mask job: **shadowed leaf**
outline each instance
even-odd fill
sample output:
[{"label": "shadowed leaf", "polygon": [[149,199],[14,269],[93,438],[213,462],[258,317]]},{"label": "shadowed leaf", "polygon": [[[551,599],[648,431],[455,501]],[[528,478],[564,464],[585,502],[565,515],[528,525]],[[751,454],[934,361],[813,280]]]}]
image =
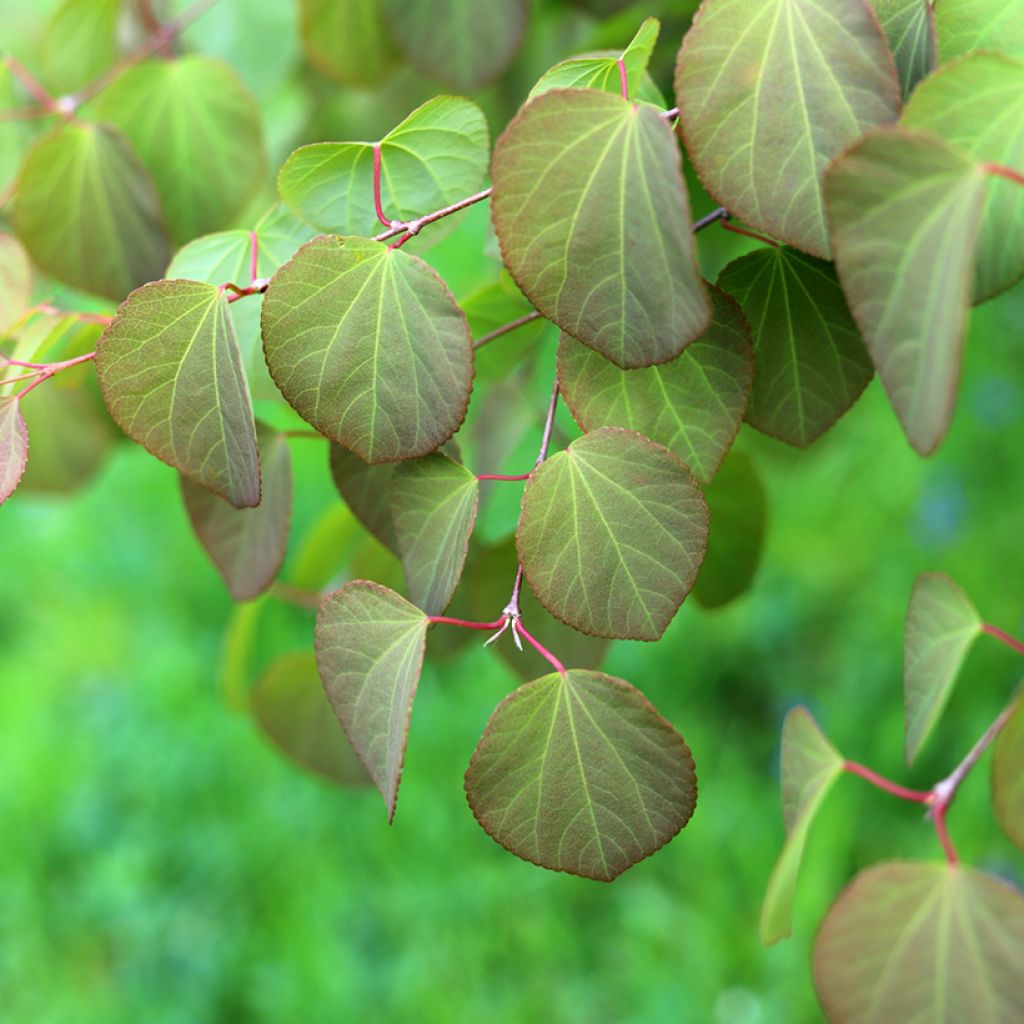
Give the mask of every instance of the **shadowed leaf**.
[{"label": "shadowed leaf", "polygon": [[1024,60],[1024,0],[941,0],[934,6],[940,59],[944,63],[975,50],[986,49],[996,50]]},{"label": "shadowed leaf", "polygon": [[1015,710],[998,737],[994,749],[991,771],[993,804],[997,818],[1004,831],[1019,848],[1024,849],[1024,697],[1018,697]]},{"label": "shadowed leaf", "polygon": [[395,467],[393,463],[371,465],[339,445],[331,444],[329,458],[330,471],[337,490],[354,515],[384,546],[397,555],[399,551],[391,510],[391,483]]},{"label": "shadowed leaf", "polygon": [[938,63],[935,17],[931,0],[869,0],[883,30],[895,63],[902,94],[904,100],[911,94],[918,82],[929,74]]},{"label": "shadowed leaf", "polygon": [[0,338],[21,316],[29,308],[32,286],[32,271],[28,256],[21,244],[14,236],[0,233]]},{"label": "shadowed leaf", "polygon": [[27,428],[20,407],[19,400],[12,396],[0,397],[0,504],[6,501],[17,487],[24,472],[27,461],[29,440]]},{"label": "shadowed leaf", "polygon": [[374,85],[386,77],[396,62],[397,56],[384,21],[380,0],[299,0],[300,32],[303,49],[310,62],[325,75],[347,85]]}]

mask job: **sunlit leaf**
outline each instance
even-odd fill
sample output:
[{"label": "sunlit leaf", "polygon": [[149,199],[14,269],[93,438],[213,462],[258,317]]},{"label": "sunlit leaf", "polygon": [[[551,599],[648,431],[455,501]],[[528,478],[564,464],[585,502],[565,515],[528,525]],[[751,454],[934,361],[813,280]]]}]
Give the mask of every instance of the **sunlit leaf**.
[{"label": "sunlit leaf", "polygon": [[324,600],[316,621],[316,662],[332,707],[356,751],[385,800],[390,821],[394,816],[412,705],[421,670],[428,617],[388,588],[360,579],[345,585]]},{"label": "sunlit leaf", "polygon": [[526,485],[516,544],[526,576],[539,601],[561,621],[592,635],[649,640],[658,640],[691,588],[704,556],[708,530],[708,506],[694,477],[670,451],[634,432],[615,428],[603,428],[587,434],[541,464]]},{"label": "sunlit leaf", "polygon": [[30,303],[32,286],[32,272],[28,256],[20,242],[12,235],[0,233],[0,338],[11,325],[15,323],[28,308]]},{"label": "sunlit leaf", "polygon": [[492,165],[492,214],[504,262],[526,296],[542,314],[573,336],[623,367],[647,366],[674,358],[709,326],[710,304],[696,266],[688,203],[681,175],[679,151],[667,122],[651,107],[634,105],[615,95],[575,89],[546,92],[525,106],[497,142]]},{"label": "sunlit leaf", "polygon": [[770,944],[790,935],[793,898],[804,847],[810,827],[826,796],[843,768],[843,759],[821,731],[808,711],[802,707],[795,707],[787,714],[782,731],[781,779],[783,815],[787,836],[785,844],[772,873],[761,910],[760,933],[762,942]]},{"label": "sunlit leaf", "polygon": [[397,56],[384,21],[380,0],[299,0],[300,32],[303,49],[310,62],[325,75],[347,85],[373,85],[385,78],[395,64]]},{"label": "sunlit leaf", "polygon": [[737,303],[719,289],[712,288],[713,316],[710,328],[672,361],[650,367],[625,370],[563,333],[559,344],[558,370],[561,393],[577,422],[586,432],[606,425],[633,429],[673,451],[703,484],[711,481],[734,439],[744,414],[754,372],[749,327]]},{"label": "sunlit leaf", "polygon": [[1020,848],[1024,850],[1024,697],[1018,697],[1015,710],[998,737],[994,749],[991,772],[992,782],[992,798],[996,816],[1005,832]]},{"label": "sunlit leaf", "polygon": [[938,63],[938,55],[934,11],[930,0],[870,0],[871,5],[882,27],[895,63],[903,98],[907,98],[920,80],[929,74]]},{"label": "sunlit leaf", "polygon": [[995,50],[1024,59],[1024,0],[942,0],[935,4],[935,11],[940,59],[944,63],[972,51],[984,49]]},{"label": "sunlit leaf", "polygon": [[41,79],[53,95],[71,93],[97,79],[116,63],[118,57],[117,30],[122,0],[63,0],[50,17],[42,34],[41,61]]},{"label": "sunlit leaf", "polygon": [[97,370],[104,398],[114,420],[130,437],[168,464],[239,508],[256,506],[260,500],[260,477],[253,415],[227,302],[217,287],[184,279],[153,282],[132,293],[119,308],[114,322],[104,331],[97,354]]},{"label": "sunlit leaf", "polygon": [[696,804],[697,786],[692,756],[682,737],[637,689],[620,679],[584,670],[571,670],[564,675],[553,673],[523,685],[496,708],[474,753],[466,775],[466,791],[474,813],[484,830],[509,851],[540,866],[608,882],[670,841],[688,821]]},{"label": "sunlit leaf", "polygon": [[896,120],[901,100],[892,59],[878,24],[864,0],[705,0],[683,42],[674,83],[687,150],[706,189],[737,217],[772,236],[825,259],[830,253],[821,179],[828,162],[869,127]]},{"label": "sunlit leaf", "polygon": [[718,285],[738,301],[751,327],[754,347],[754,380],[745,419],[759,430],[799,447],[806,447],[830,428],[855,402],[873,375],[873,368],[832,266],[789,247],[765,247],[731,262],[719,276]]},{"label": "sunlit leaf", "polygon": [[0,504],[7,500],[17,487],[24,472],[28,456],[29,441],[27,428],[20,407],[19,400],[12,396],[0,397]]},{"label": "sunlit leaf", "polygon": [[944,437],[952,416],[960,367],[960,352],[972,287],[974,254],[985,196],[986,175],[969,156],[930,135],[901,128],[873,133],[845,152],[830,168],[825,182],[837,271],[845,293],[883,383],[911,444],[923,456],[932,453]]},{"label": "sunlit leaf", "polygon": [[1024,897],[1007,882],[964,865],[928,862],[887,862],[862,871],[839,896],[822,925],[815,942],[813,962],[815,985],[831,1024],[867,1024],[920,1021],[931,1024],[1015,1024],[1024,1016]]},{"label": "sunlit leaf", "polygon": [[160,277],[169,255],[158,199],[150,178],[126,139],[114,128],[76,121],[61,125],[35,143],[25,159],[16,193],[14,220],[17,233],[36,263],[45,271],[75,287],[119,300],[136,286]]},{"label": "sunlit leaf", "polygon": [[911,594],[905,622],[904,641],[904,682],[905,754],[908,765],[914,760],[938,719],[947,701],[961,666],[974,640],[981,631],[982,622],[970,599],[952,579],[940,573],[925,573],[916,578]]},{"label": "sunlit leaf", "polygon": [[275,381],[290,404],[319,431],[371,463],[393,461],[428,454],[449,439],[464,419],[472,382],[472,349],[466,321],[440,277],[420,259],[371,240],[322,236],[302,247],[293,259],[276,273],[263,300],[262,325],[266,359]]}]

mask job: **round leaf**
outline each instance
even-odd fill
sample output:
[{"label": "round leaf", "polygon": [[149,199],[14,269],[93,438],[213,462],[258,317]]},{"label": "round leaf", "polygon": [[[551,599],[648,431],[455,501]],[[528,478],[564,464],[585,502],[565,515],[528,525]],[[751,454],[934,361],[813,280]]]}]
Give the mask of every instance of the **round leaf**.
[{"label": "round leaf", "polygon": [[0,397],[0,504],[6,501],[17,487],[24,472],[28,456],[29,441],[27,428],[20,407],[19,400],[12,396]]},{"label": "round leaf", "polygon": [[392,68],[397,57],[382,15],[380,0],[299,0],[300,34],[303,48],[310,62],[325,75],[346,85],[373,85],[385,78]]},{"label": "round leaf", "polygon": [[63,0],[51,15],[42,35],[41,60],[42,80],[53,95],[71,93],[96,80],[116,63],[118,55],[117,34],[121,0]]},{"label": "round leaf", "polygon": [[940,0],[935,6],[935,11],[940,59],[944,63],[974,50],[991,49],[1024,59],[1024,0]]},{"label": "round leaf", "polygon": [[938,56],[934,10],[930,0],[869,0],[885,34],[895,64],[903,98],[909,97],[919,81],[927,76],[938,63]]},{"label": "round leaf", "polygon": [[1015,710],[996,741],[992,762],[992,787],[993,803],[998,820],[1006,833],[1020,848],[1024,850],[1024,698],[1018,698]]}]

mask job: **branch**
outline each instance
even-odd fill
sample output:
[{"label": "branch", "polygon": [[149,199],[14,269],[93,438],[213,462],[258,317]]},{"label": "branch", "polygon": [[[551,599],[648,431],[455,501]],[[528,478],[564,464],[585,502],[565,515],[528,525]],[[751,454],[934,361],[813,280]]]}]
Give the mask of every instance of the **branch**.
[{"label": "branch", "polygon": [[34,363],[2,358],[3,364],[35,371],[10,380],[0,382],[0,384],[7,384],[23,380],[35,379],[13,397],[17,399],[23,398],[35,388],[58,373],[62,371],[95,359],[97,353],[95,351],[70,359],[53,363]]},{"label": "branch", "polygon": [[982,632],[999,640],[1004,644],[1017,653],[1024,655],[1024,642],[1019,641],[1003,630],[998,627],[986,623],[981,626]]},{"label": "branch", "polygon": [[491,341],[533,321],[541,317],[540,311],[534,310],[489,332],[473,342],[473,349],[476,350],[487,344]]},{"label": "branch", "polygon": [[492,192],[492,188],[487,188],[448,206],[409,221],[401,222],[391,222],[391,228],[373,237],[375,241],[386,241],[398,235],[406,235],[395,245],[400,245],[417,234],[427,225],[489,198]]}]

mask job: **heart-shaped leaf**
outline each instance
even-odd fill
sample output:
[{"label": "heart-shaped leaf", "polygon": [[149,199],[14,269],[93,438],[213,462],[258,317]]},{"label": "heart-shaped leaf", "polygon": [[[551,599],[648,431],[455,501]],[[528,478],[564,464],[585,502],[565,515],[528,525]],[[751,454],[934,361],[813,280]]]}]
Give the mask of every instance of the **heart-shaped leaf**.
[{"label": "heart-shaped leaf", "polygon": [[811,825],[826,796],[843,769],[843,759],[824,735],[806,708],[796,706],[787,714],[782,730],[781,783],[783,815],[787,836],[785,844],[772,873],[761,910],[760,933],[762,943],[771,944],[790,934],[793,899],[803,851]]},{"label": "heart-shaped leaf", "polygon": [[32,280],[32,271],[28,256],[20,242],[12,235],[0,233],[0,338],[22,315],[28,308],[31,300]]},{"label": "heart-shaped leaf", "polygon": [[1024,59],[1024,0],[943,0],[935,5],[939,53],[942,63],[976,50],[997,50],[1009,55]]},{"label": "heart-shaped leaf", "polygon": [[253,507],[260,503],[260,474],[253,414],[226,298],[216,286],[187,280],[167,280],[150,283],[133,292],[120,306],[114,321],[103,333],[95,360],[103,397],[114,420],[131,438],[162,460],[239,508]]},{"label": "heart-shaped leaf", "polygon": [[997,818],[1005,832],[1020,848],[1024,850],[1024,698],[1018,697],[1015,710],[1003,728],[995,744],[991,771],[993,804]]},{"label": "heart-shaped leaf", "polygon": [[422,666],[428,617],[389,588],[360,579],[345,585],[324,599],[317,617],[315,640],[317,665],[332,707],[356,751],[385,800],[390,821],[394,817],[412,706]]},{"label": "heart-shaped leaf", "polygon": [[592,635],[647,640],[658,640],[692,587],[706,550],[708,527],[707,503],[694,477],[670,451],[635,432],[616,428],[603,428],[583,436],[539,466],[525,486],[522,515],[517,533],[517,550],[530,586],[545,608],[568,625]]},{"label": "heart-shaped leaf", "polygon": [[28,432],[18,399],[13,396],[0,397],[0,504],[6,501],[18,486],[26,467],[29,443]]},{"label": "heart-shaped leaf", "polygon": [[895,63],[903,98],[909,97],[918,82],[929,74],[938,63],[938,53],[934,11],[930,0],[869,0],[883,30]]},{"label": "heart-shaped leaf", "polygon": [[706,189],[735,216],[774,237],[825,259],[830,253],[821,179],[828,161],[870,127],[897,119],[901,99],[893,63],[879,25],[864,0],[704,0],[679,54],[674,86],[687,150]]},{"label": "heart-shaped leaf", "polygon": [[948,699],[960,668],[974,640],[981,632],[982,622],[975,608],[961,588],[947,576],[937,573],[924,573],[915,580],[906,615],[904,637],[904,686],[905,754],[908,765],[914,760],[938,719]]},{"label": "heart-shaped leaf", "polygon": [[524,294],[544,316],[621,367],[647,366],[674,358],[709,326],[710,304],[696,265],[689,210],[677,145],[665,120],[652,108],[629,103],[616,95],[570,89],[544,93],[525,106],[497,142],[492,165],[492,215],[504,262]]},{"label": "heart-shaped leaf", "polygon": [[746,419],[759,430],[795,446],[805,447],[822,435],[852,406],[874,374],[872,364],[831,265],[787,247],[766,247],[731,262],[719,276],[718,285],[738,301],[751,327],[754,347],[754,378]]},{"label": "heart-shaped leaf", "polygon": [[361,524],[389,550],[398,556],[399,550],[391,509],[391,482],[396,465],[392,463],[370,465],[340,445],[332,444],[330,448],[329,461],[331,476],[340,495]]},{"label": "heart-shaped leaf", "polygon": [[639,691],[621,679],[583,670],[571,670],[564,674],[553,673],[523,685],[496,708],[474,753],[466,774],[466,793],[476,818],[487,833],[512,853],[541,866],[607,882],[669,842],[689,820],[696,802],[697,786],[692,756],[683,738]]},{"label": "heart-shaped leaf", "polygon": [[467,322],[441,279],[424,261],[371,240],[322,236],[308,243],[274,275],[263,300],[262,327],[265,355],[273,378],[289,403],[319,431],[372,464],[407,459],[433,452],[452,436],[464,419],[472,383],[472,350]]},{"label": "heart-shaped leaf", "polygon": [[753,358],[748,325],[737,303],[720,290],[712,287],[713,317],[710,328],[672,361],[650,367],[625,370],[563,333],[558,350],[558,371],[561,393],[577,422],[586,432],[606,425],[633,429],[668,448],[705,484],[711,481],[735,438],[745,410],[753,376]]},{"label": "heart-shaped leaf", "polygon": [[69,94],[93,82],[115,65],[118,57],[118,21],[122,6],[120,0],[62,0],[50,17],[41,36],[42,43],[40,57],[42,82],[53,95]]},{"label": "heart-shaped leaf", "polygon": [[324,74],[346,85],[365,86],[377,84],[387,76],[396,62],[397,56],[384,20],[380,0],[299,0],[299,23],[302,46],[310,62]]},{"label": "heart-shaped leaf", "polygon": [[862,871],[839,896],[822,925],[815,942],[813,961],[815,985],[829,1021],[838,1024],[926,1021],[930,1024],[1012,1024],[1024,1018],[1024,896],[1007,882],[963,865],[925,862],[888,862]]}]

